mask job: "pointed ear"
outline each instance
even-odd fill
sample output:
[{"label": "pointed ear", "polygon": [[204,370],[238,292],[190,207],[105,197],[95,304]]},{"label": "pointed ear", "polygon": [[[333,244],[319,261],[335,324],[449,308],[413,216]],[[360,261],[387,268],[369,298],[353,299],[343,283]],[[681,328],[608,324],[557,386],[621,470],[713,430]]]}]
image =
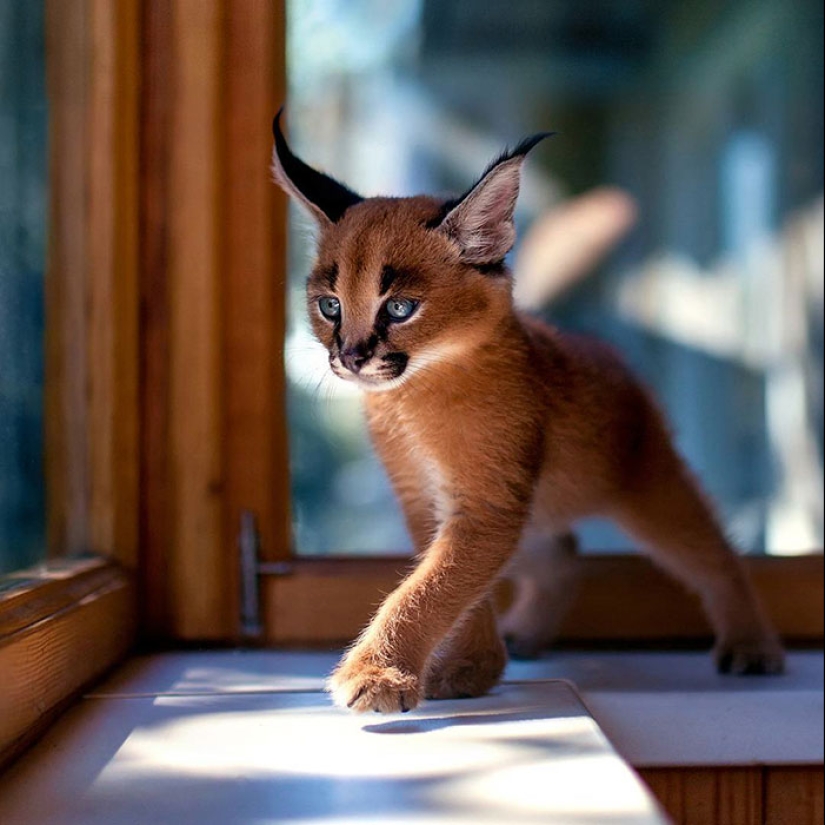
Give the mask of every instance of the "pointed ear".
[{"label": "pointed ear", "polygon": [[292,197],[302,203],[322,226],[337,222],[348,208],[362,201],[361,197],[330,177],[313,169],[294,155],[289,148],[280,127],[280,121],[283,111],[282,107],[275,117],[273,123],[274,145],[272,159],[272,170],[274,181]]},{"label": "pointed ear", "polygon": [[512,246],[516,236],[513,218],[519,190],[521,166],[527,153],[551,132],[538,134],[524,140],[513,151],[506,151],[490,164],[477,183],[456,203],[449,204],[449,210],[439,226],[459,247],[462,260],[472,265],[488,265],[500,263]]}]

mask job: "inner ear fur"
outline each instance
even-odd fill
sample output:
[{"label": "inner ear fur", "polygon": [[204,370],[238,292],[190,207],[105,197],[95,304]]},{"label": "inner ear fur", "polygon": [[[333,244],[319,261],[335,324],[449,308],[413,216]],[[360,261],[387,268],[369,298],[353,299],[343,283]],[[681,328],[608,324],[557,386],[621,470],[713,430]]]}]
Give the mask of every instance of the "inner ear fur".
[{"label": "inner ear fur", "polygon": [[363,198],[326,174],[316,171],[293,154],[288,145],[281,129],[280,122],[283,112],[283,107],[275,117],[273,123],[274,144],[272,158],[272,172],[274,181],[291,196],[305,206],[321,226],[338,222],[348,208],[361,202]]},{"label": "inner ear fur", "polygon": [[448,211],[438,228],[459,246],[461,260],[474,265],[491,265],[500,262],[513,246],[516,236],[513,218],[519,190],[521,166],[528,152],[542,140],[554,133],[540,133],[522,141],[515,149],[505,152],[491,163],[474,186]]}]

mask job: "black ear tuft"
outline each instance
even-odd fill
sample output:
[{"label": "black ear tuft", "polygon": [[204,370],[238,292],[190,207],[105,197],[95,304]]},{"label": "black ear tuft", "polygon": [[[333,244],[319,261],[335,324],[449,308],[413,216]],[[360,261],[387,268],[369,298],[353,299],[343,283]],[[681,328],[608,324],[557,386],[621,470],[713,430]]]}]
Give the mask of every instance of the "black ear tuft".
[{"label": "black ear tuft", "polygon": [[273,156],[273,171],[276,181],[291,195],[299,200],[312,211],[319,220],[327,220],[333,223],[337,222],[348,208],[362,201],[363,198],[332,178],[313,169],[292,153],[281,130],[280,122],[283,112],[282,106],[273,120],[274,149]]},{"label": "black ear tuft", "polygon": [[506,150],[490,163],[478,181],[459,199],[446,202],[436,220],[440,217],[440,222],[430,221],[428,227],[436,227],[456,244],[462,259],[476,267],[497,268],[514,243],[516,234],[513,217],[519,190],[521,166],[527,153],[542,140],[554,133],[540,133],[523,140],[512,150]]},{"label": "black ear tuft", "polygon": [[557,132],[552,131],[550,132],[541,132],[523,139],[512,149],[505,148],[500,155],[490,162],[480,177],[481,179],[497,166],[515,158],[522,158],[528,154],[535,146],[543,140],[550,137],[555,136]]}]

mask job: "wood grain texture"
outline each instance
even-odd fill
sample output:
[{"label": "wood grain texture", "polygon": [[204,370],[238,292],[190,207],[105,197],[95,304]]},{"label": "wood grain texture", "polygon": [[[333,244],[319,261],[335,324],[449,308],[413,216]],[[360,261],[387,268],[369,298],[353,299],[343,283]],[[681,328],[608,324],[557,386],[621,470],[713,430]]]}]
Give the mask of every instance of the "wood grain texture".
[{"label": "wood grain texture", "polygon": [[[583,577],[581,586],[561,629],[559,643],[575,644],[602,642],[624,644],[657,643],[704,640],[710,645],[710,630],[696,599],[639,555],[582,557]],[[293,562],[291,575],[263,577],[262,590],[265,640],[271,643],[341,644],[351,641],[361,631],[384,595],[392,590],[412,561],[397,558],[341,559],[309,559]],[[823,637],[822,587],[823,561],[821,555],[789,559],[749,558],[745,562],[782,635],[792,643],[821,644]],[[510,597],[506,581],[498,591],[500,606],[505,607]]]},{"label": "wood grain texture", "polygon": [[176,43],[176,97],[170,116],[169,203],[167,218],[169,225],[168,273],[170,282],[169,347],[170,366],[169,441],[171,463],[174,555],[169,571],[175,594],[172,606],[173,632],[181,638],[205,638],[227,634],[222,568],[226,552],[223,543],[222,489],[221,330],[220,303],[222,195],[221,134],[221,109],[223,78],[223,4],[217,0],[172,0],[172,27]]},{"label": "wood grain texture", "polygon": [[138,236],[138,132],[137,127],[139,79],[138,54],[138,0],[112,3],[107,0],[92,0],[90,7],[91,50],[90,99],[88,232],[88,408],[90,485],[89,498],[89,550],[113,556],[132,569],[137,566],[138,344],[137,240]]},{"label": "wood grain texture", "polygon": [[167,208],[169,183],[168,160],[171,136],[169,127],[176,81],[171,69],[174,56],[169,3],[147,2],[142,5],[141,28],[142,32],[140,57],[143,88],[139,125],[140,149],[140,242],[139,246],[140,294],[140,457],[139,543],[140,547],[139,584],[142,634],[148,639],[161,638],[171,626],[170,576],[171,480],[168,473],[169,413],[169,301]]},{"label": "wood grain texture", "polygon": [[728,768],[654,769],[638,771],[664,809],[677,825],[761,825],[763,812],[763,780],[762,769],[758,767],[732,767]]},{"label": "wood grain texture", "polygon": [[[284,48],[282,12],[265,0],[228,4],[226,21],[225,158],[225,242],[223,300],[224,322],[223,359],[224,370],[225,522],[224,544],[230,554],[235,549],[242,510],[254,511],[266,560],[284,557],[289,553],[289,483],[284,406],[283,350],[285,323],[285,206],[268,174],[271,150],[271,120],[284,96],[283,72],[279,69]],[[231,612],[238,616],[239,568],[233,564],[225,574],[226,587],[232,599]]]},{"label": "wood grain texture", "polygon": [[823,821],[823,770],[821,766],[779,766],[663,768],[638,770],[639,774],[676,825],[820,825]]},{"label": "wood grain texture", "polygon": [[372,559],[299,562],[294,565],[294,575],[267,577],[262,579],[261,592],[264,623],[264,642],[272,644],[307,645],[347,644],[356,638],[380,604],[412,566],[409,560]]},{"label": "wood grain texture", "polygon": [[823,806],[825,773],[821,766],[804,766],[772,767],[766,770],[764,821],[766,825],[822,825],[825,815]]},{"label": "wood grain texture", "polygon": [[254,511],[267,558],[283,558],[287,553],[290,528],[283,368],[286,211],[269,177],[272,116],[282,102],[285,86],[283,4],[254,0],[240,1],[144,0],[141,59],[144,80],[141,110],[141,378],[141,577],[147,635],[155,639],[232,639],[239,630],[237,534],[242,510]]},{"label": "wood grain texture", "polygon": [[[32,731],[40,730],[39,721],[46,718],[85,685],[101,675],[123,656],[132,644],[135,628],[134,592],[122,569],[114,565],[98,565],[93,569],[79,569],[74,581],[63,580],[63,587],[48,587],[38,594],[35,588],[22,594],[12,594],[0,602],[4,618],[0,631],[0,743],[0,764],[16,752],[22,742],[30,744]],[[20,602],[15,610],[6,611],[6,600]]]},{"label": "wood grain texture", "polygon": [[47,65],[50,105],[50,244],[46,300],[46,464],[50,555],[95,551],[134,567],[137,553],[137,361],[137,174],[136,125],[139,78],[137,68],[137,0],[110,3],[105,0],[53,1],[47,5]]},{"label": "wood grain texture", "polygon": [[45,295],[45,429],[48,548],[51,556],[85,550],[88,534],[88,468],[86,324],[87,218],[86,214],[88,122],[88,3],[82,0],[72,3],[48,0],[46,7],[46,63],[49,104],[49,177],[51,188],[49,204],[49,241]]},{"label": "wood grain texture", "polygon": [[[562,637],[574,639],[622,638],[641,639],[679,639],[709,636],[710,630],[697,598],[686,591],[684,587],[660,571],[642,554],[633,556],[583,557],[583,578],[581,590],[561,628]],[[819,643],[823,637],[823,556],[814,555],[791,558],[746,557],[745,564],[770,616],[784,637],[802,642]]]},{"label": "wood grain texture", "polygon": [[24,570],[3,577],[3,591],[0,597],[0,639],[5,638],[25,628],[71,607],[112,580],[112,565],[103,559],[87,559],[83,560],[51,560],[33,570]]}]

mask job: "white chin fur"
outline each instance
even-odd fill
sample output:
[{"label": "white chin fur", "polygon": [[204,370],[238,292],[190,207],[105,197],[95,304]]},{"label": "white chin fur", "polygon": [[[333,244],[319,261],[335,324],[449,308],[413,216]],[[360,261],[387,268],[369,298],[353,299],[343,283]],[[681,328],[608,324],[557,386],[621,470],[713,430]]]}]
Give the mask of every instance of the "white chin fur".
[{"label": "white chin fur", "polygon": [[339,378],[349,383],[366,392],[378,392],[392,389],[401,385],[404,381],[406,377],[406,371],[396,378],[392,379],[382,379],[378,376],[362,375],[358,375],[350,372],[342,367],[338,369],[332,365],[332,372]]},{"label": "white chin fur", "polygon": [[406,371],[396,378],[373,383],[359,382],[360,388],[368,392],[382,392],[396,388],[405,382],[407,376]]}]

